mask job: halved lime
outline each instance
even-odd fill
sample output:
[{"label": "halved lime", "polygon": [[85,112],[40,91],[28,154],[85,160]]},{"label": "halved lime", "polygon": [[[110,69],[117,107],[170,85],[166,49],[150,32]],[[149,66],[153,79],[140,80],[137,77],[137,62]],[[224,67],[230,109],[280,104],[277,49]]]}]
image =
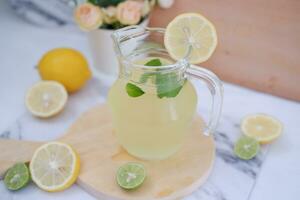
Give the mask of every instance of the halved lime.
[{"label": "halved lime", "polygon": [[234,151],[237,156],[242,159],[247,160],[251,159],[256,156],[259,151],[260,147],[260,146],[257,140],[256,139],[244,136],[237,141],[234,147]]},{"label": "halved lime", "polygon": [[143,165],[139,163],[128,163],[123,165],[118,169],[117,174],[117,181],[120,186],[121,187],[125,189],[134,189],[140,186],[144,181],[146,177],[146,173],[145,169]]},{"label": "halved lime", "polygon": [[8,170],[5,175],[4,182],[6,186],[9,190],[18,190],[24,187],[29,183],[30,179],[30,175],[29,170],[26,164],[24,163],[18,163],[16,164],[10,168]]}]

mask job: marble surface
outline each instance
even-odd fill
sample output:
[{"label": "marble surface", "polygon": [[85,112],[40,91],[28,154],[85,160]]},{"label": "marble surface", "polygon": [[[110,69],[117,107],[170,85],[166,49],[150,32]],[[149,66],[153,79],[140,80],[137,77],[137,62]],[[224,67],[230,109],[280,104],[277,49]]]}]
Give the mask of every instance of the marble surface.
[{"label": "marble surface", "polygon": [[[295,200],[300,198],[300,138],[299,129],[300,103],[289,101],[229,84],[224,82],[225,93],[223,114],[214,137],[216,142],[216,159],[212,173],[206,183],[184,200],[196,200],[200,199],[209,200],[279,200],[284,199]],[[0,124],[0,138],[15,138],[25,140],[40,140],[45,141],[52,140],[61,135],[80,114],[92,106],[105,101],[109,83],[101,79],[94,78],[79,92],[71,95],[65,110],[59,115],[47,120],[42,120],[31,116],[26,110],[24,103],[24,95],[27,89],[39,79],[35,66],[41,55],[48,50],[55,47],[73,47],[83,52],[91,62],[91,57],[85,35],[70,27],[53,29],[39,28],[24,22],[13,14],[5,1],[0,1],[0,24],[1,30],[0,45],[0,70],[0,109],[1,113]],[[239,125],[241,118],[247,114],[261,112],[275,116],[285,124],[284,132],[281,138],[272,144],[263,146],[261,151],[257,157],[249,161],[244,161],[236,158],[233,153],[233,144],[241,135]],[[10,192],[6,190],[2,180],[0,183],[0,200],[12,199],[16,200],[31,199],[95,199],[76,185],[61,193],[45,193],[32,184],[28,187],[18,192]],[[210,100],[204,87],[200,85],[197,89],[200,95],[199,100],[199,110],[204,117],[208,113],[207,106]]]}]

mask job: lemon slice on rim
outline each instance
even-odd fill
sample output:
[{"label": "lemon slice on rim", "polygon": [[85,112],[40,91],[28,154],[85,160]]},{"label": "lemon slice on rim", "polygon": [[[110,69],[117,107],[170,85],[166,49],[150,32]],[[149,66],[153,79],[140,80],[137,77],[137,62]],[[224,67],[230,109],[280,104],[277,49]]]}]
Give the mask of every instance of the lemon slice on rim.
[{"label": "lemon slice on rim", "polygon": [[71,186],[76,180],[79,174],[80,166],[80,160],[78,155],[69,145],[59,142],[50,142],[39,147],[35,152],[30,163],[30,171],[32,178],[32,180],[36,183],[38,187],[46,191],[53,192],[64,190]]},{"label": "lemon slice on rim", "polygon": [[199,14],[195,13],[186,13],[178,16],[169,23],[166,30],[164,38],[164,43],[166,48],[170,55],[173,59],[178,60],[183,58],[188,55],[188,59],[191,64],[201,63],[209,59],[214,51],[217,45],[217,34],[214,25],[207,19],[203,16]]},{"label": "lemon slice on rim", "polygon": [[41,81],[31,87],[28,91],[25,98],[25,103],[28,110],[34,115],[40,117],[50,117],[60,112],[64,107],[67,101],[68,95],[66,90],[63,85],[55,81]]},{"label": "lemon slice on rim", "polygon": [[253,114],[247,116],[242,120],[241,127],[242,132],[246,135],[255,139],[261,143],[268,143],[274,140],[280,136],[282,132],[283,128],[283,126],[281,122],[273,117],[270,116],[265,114]]}]

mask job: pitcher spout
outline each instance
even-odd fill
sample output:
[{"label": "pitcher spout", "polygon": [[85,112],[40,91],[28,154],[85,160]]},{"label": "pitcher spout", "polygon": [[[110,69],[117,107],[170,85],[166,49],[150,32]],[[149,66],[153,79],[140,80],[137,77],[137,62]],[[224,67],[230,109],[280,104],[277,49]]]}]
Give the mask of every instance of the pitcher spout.
[{"label": "pitcher spout", "polygon": [[129,47],[137,46],[138,41],[140,37],[146,36],[148,31],[146,27],[138,26],[128,26],[117,30],[113,32],[111,36],[113,41],[115,52],[117,56],[126,57],[129,49],[132,49]]},{"label": "pitcher spout", "polygon": [[120,41],[119,43],[120,39],[120,35],[118,31],[114,31],[111,35],[111,37],[113,41],[114,50],[117,57],[121,56]]}]

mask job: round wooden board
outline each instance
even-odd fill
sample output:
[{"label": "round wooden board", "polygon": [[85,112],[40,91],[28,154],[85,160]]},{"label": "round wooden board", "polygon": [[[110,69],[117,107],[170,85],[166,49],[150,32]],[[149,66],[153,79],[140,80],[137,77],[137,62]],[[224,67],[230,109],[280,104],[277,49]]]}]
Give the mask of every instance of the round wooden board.
[{"label": "round wooden board", "polygon": [[[195,190],[205,182],[211,170],[215,155],[215,145],[212,137],[207,137],[202,134],[203,121],[200,117],[196,117],[191,129],[191,133],[187,137],[181,150],[167,160],[159,161],[146,161],[138,159],[128,154],[117,142],[114,134],[109,111],[106,106],[102,105],[94,108],[82,115],[69,130],[67,134],[61,139],[74,145],[81,157],[82,169],[77,182],[87,191],[100,199],[121,199],[136,200],[155,199],[160,200],[177,199],[189,194]],[[143,185],[138,189],[131,191],[127,191],[120,188],[117,184],[115,178],[117,169],[123,164],[134,161],[132,162],[139,162],[144,164],[147,172],[147,177]]]},{"label": "round wooden board", "polygon": [[[77,183],[87,191],[102,200],[106,199],[139,200],[161,200],[178,199],[194,191],[205,182],[211,170],[215,155],[215,145],[212,137],[207,137],[202,134],[203,121],[200,117],[196,117],[191,127],[191,131],[186,138],[183,146],[176,154],[165,160],[161,161],[144,161],[131,156],[117,143],[113,129],[109,109],[104,105],[100,105],[89,110],[78,118],[68,130],[59,140],[67,143],[73,146],[80,156],[81,162],[81,168]],[[29,161],[37,147],[43,144],[42,142],[11,140],[0,139],[0,176],[13,164],[17,162],[24,162]],[[115,176],[118,168],[123,164],[131,161],[143,163],[147,172],[147,177],[143,185],[138,189],[131,191],[127,191],[122,189],[117,185]]]}]

